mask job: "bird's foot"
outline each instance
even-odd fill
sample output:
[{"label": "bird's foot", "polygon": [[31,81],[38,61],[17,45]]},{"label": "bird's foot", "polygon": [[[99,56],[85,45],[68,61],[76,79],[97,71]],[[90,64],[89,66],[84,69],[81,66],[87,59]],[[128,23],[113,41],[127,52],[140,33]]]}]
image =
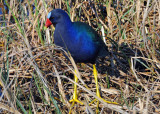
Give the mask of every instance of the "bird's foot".
[{"label": "bird's foot", "polygon": [[[96,114],[98,114],[99,110],[99,100],[97,99],[95,99],[91,101],[92,102],[88,104],[90,105],[93,104],[95,102],[97,102],[96,110]],[[119,104],[115,102],[111,102],[104,99],[100,97],[99,98],[101,99],[105,102],[111,104]]]},{"label": "bird's foot", "polygon": [[70,108],[69,113],[70,114],[72,113],[72,109],[75,103],[76,102],[81,104],[82,105],[84,104],[76,98],[73,99],[72,99],[68,102],[72,102],[72,104]]},{"label": "bird's foot", "polygon": [[[108,101],[100,97],[99,98],[101,99],[105,102],[111,104],[116,104],[117,105],[119,103],[115,102]],[[98,99],[94,99],[94,101],[93,99],[89,105],[93,104],[96,100],[97,101],[97,105],[99,105],[99,100]]]},{"label": "bird's foot", "polygon": [[74,103],[76,102],[81,104],[82,106],[83,104],[83,103],[77,99],[72,99],[68,102],[72,102],[72,105],[76,104]]}]

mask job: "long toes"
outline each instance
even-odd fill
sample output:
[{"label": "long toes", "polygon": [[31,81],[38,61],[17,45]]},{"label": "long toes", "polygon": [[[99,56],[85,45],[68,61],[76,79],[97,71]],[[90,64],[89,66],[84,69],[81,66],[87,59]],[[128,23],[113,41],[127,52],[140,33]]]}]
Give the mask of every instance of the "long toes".
[{"label": "long toes", "polygon": [[68,102],[76,102],[81,104],[82,106],[83,104],[83,103],[77,99],[72,99]]},{"label": "long toes", "polygon": [[[115,102],[108,101],[100,97],[104,102],[111,104],[116,104],[117,105],[119,103]],[[98,101],[98,99],[95,99],[92,101],[91,102],[89,105],[93,104],[95,101]]]}]

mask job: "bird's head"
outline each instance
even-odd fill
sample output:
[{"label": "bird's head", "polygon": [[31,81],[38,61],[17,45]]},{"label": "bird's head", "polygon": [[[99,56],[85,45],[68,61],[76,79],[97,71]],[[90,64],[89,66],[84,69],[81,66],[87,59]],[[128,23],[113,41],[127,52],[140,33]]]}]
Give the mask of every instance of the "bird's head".
[{"label": "bird's head", "polygon": [[46,23],[45,26],[48,27],[53,24],[54,25],[56,26],[56,24],[60,23],[64,24],[72,22],[71,21],[67,13],[64,11],[60,9],[55,9],[50,12],[49,13],[47,17]]}]

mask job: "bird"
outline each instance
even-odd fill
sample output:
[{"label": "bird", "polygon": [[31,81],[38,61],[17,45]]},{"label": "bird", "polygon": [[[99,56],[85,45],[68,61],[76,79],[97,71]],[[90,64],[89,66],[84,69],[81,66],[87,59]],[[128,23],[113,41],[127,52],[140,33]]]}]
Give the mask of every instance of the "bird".
[{"label": "bird", "polygon": [[[62,47],[65,50],[70,53],[70,54],[76,63],[89,63],[93,64],[93,72],[95,80],[96,88],[96,95],[104,101],[108,103],[113,103],[109,101],[107,101],[101,97],[99,89],[98,82],[96,66],[96,59],[99,57],[104,57],[110,54],[110,53],[108,50],[108,48],[100,36],[92,27],[87,24],[83,22],[72,22],[69,16],[64,10],[60,9],[53,9],[53,10],[49,12],[47,18],[45,26],[48,28],[51,24],[52,25],[55,27],[54,36],[54,41],[55,45]],[[78,100],[77,91],[77,86],[78,85],[74,84],[74,89],[73,98],[69,101],[73,103],[73,104],[76,102],[83,104],[82,102]],[[78,79],[76,75],[74,75],[74,80],[77,84],[78,80]]]}]

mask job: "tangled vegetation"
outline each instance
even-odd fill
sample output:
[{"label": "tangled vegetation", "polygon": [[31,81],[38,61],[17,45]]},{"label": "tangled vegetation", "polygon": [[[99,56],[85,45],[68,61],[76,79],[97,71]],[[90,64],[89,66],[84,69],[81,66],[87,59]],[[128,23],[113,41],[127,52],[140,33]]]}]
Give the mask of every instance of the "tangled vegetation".
[{"label": "tangled vegetation", "polygon": [[[79,98],[85,105],[76,104],[72,109],[71,113],[99,113],[103,114],[108,113],[160,113],[160,62],[160,0],[104,0],[68,0],[33,0],[3,0],[0,4],[0,8],[2,12],[0,16],[0,89],[0,113],[50,113],[68,113],[71,109],[71,105],[69,102],[73,94],[73,80],[74,68],[78,68],[79,72],[79,82],[78,84]],[[69,60],[65,58],[62,53],[63,50],[59,51],[59,47],[54,46],[54,37],[53,39],[54,27],[47,29],[44,26],[48,12],[56,8],[60,8],[66,11],[70,16],[72,21],[80,21],[88,23],[91,26],[101,35],[109,49],[111,56],[107,57],[103,60],[97,60],[97,64],[99,79],[99,84],[103,98],[109,101],[113,101],[119,103],[118,105],[111,104],[107,104],[101,101],[98,110],[96,110],[96,104],[88,105],[94,98],[96,92],[93,74],[91,64],[79,64],[75,65],[74,60]],[[85,88],[84,84],[87,84],[88,88]]]}]

